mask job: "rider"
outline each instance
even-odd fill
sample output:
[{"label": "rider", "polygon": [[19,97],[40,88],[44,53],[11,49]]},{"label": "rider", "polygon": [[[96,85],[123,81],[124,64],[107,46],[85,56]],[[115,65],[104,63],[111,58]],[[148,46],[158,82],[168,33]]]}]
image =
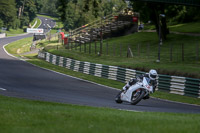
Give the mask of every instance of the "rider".
[{"label": "rider", "polygon": [[[138,81],[143,79],[143,77],[147,77],[150,78],[150,83],[153,87],[152,93],[155,91],[157,84],[156,78],[157,76],[158,75],[156,70],[152,69],[148,72],[150,73],[143,74],[135,77],[137,78],[135,79],[131,78],[127,84],[123,87],[123,91],[129,90],[128,89],[129,87],[133,85]],[[149,96],[148,94],[145,98],[144,96],[144,99],[148,99],[149,97]]]}]

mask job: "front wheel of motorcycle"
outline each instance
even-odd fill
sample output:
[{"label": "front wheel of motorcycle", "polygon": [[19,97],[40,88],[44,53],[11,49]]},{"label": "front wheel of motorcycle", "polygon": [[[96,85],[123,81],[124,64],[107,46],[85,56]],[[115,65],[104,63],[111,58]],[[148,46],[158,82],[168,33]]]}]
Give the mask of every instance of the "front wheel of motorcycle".
[{"label": "front wheel of motorcycle", "polygon": [[142,100],[145,94],[145,91],[142,89],[135,91],[132,93],[131,104],[134,105],[135,105]]},{"label": "front wheel of motorcycle", "polygon": [[120,91],[115,98],[116,103],[122,103],[121,97],[121,93],[124,91]]}]

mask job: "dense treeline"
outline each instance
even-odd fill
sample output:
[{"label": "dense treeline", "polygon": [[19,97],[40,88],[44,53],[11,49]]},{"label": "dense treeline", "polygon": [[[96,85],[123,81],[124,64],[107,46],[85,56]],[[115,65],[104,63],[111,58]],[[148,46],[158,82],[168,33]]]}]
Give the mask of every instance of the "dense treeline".
[{"label": "dense treeline", "polygon": [[67,30],[76,28],[88,23],[94,21],[99,18],[106,16],[113,13],[114,12],[118,12],[122,10],[122,9],[126,7],[126,3],[122,0],[58,0],[56,6],[57,6],[58,14],[60,17],[64,25],[64,28]]},{"label": "dense treeline", "polygon": [[[57,10],[57,14],[59,15],[62,22],[63,22],[65,30],[73,29],[95,20],[103,16],[105,16],[114,12],[117,12],[121,10],[127,6],[125,2],[125,0],[54,0],[52,1],[57,1],[55,6],[49,6],[53,3],[51,3],[44,8],[52,9],[56,8],[54,11]],[[198,13],[200,9],[197,7],[188,6],[180,5],[170,5],[158,3],[154,3],[136,2],[134,0],[130,0],[132,4],[133,10],[137,12],[140,12],[140,20],[144,22],[148,22],[149,21],[153,22],[156,26],[156,27],[158,31],[158,14],[165,14],[166,18],[161,19],[162,23],[163,39],[165,39],[168,32],[169,32],[167,28],[167,23],[175,24],[180,23],[189,22],[200,21],[200,14],[198,14]],[[56,14],[56,12],[52,13],[52,10],[47,11],[52,14]],[[44,1],[48,1],[50,0],[46,0]]]},{"label": "dense treeline", "polygon": [[114,12],[118,12],[122,10],[122,9],[126,7],[126,3],[122,0],[6,0],[8,1],[1,0],[0,3],[0,28],[5,27],[9,30],[10,28],[15,29],[19,28],[23,28],[23,26],[29,26],[29,23],[36,17],[36,13],[43,13],[48,14],[54,16],[59,16],[61,21],[62,21],[66,30],[73,29],[95,20],[101,17],[105,16]]},{"label": "dense treeline", "polygon": [[31,21],[36,17],[36,13],[39,12],[42,6],[42,0],[5,0],[1,0],[0,3],[0,28],[3,27],[7,28],[8,30],[11,28],[15,29],[19,28],[23,28],[23,26],[28,26]]},{"label": "dense treeline", "polygon": [[[79,27],[95,20],[105,16],[122,10],[127,6],[124,0],[0,0],[0,28],[5,27],[8,29],[12,28],[15,29],[19,28],[23,28],[23,26],[29,26],[29,23],[36,17],[36,13],[44,13],[55,16],[59,16],[61,21],[62,21],[66,30],[73,29]],[[197,14],[200,10],[198,7],[185,6],[181,5],[171,5],[154,3],[136,2],[134,0],[130,0],[132,3],[134,11],[140,12],[140,19],[142,22],[146,22],[150,20],[155,24],[158,30],[158,14],[166,14],[166,18],[162,20],[162,27],[164,35],[163,34],[164,39],[166,34],[168,33],[166,23],[180,23],[187,22],[200,21],[200,14]]]}]

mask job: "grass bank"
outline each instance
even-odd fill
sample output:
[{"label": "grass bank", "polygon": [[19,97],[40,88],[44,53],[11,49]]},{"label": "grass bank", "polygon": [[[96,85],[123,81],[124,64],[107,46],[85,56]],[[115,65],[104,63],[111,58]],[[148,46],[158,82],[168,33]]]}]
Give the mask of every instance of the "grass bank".
[{"label": "grass bank", "polygon": [[7,34],[7,38],[8,37],[14,36],[25,33],[23,29],[9,29],[11,30],[4,32]]},{"label": "grass bank", "polygon": [[193,33],[200,33],[200,22],[194,22],[190,23],[186,23],[174,25],[169,26],[169,30],[172,31],[178,32]]},{"label": "grass bank", "polygon": [[[165,42],[161,45],[160,63],[155,62],[158,58],[158,38],[156,33],[151,33],[141,32],[125,36],[106,39],[103,42],[103,52],[102,56],[98,56],[98,54],[95,54],[95,45],[93,42],[91,45],[91,53],[89,54],[90,49],[89,44],[83,45],[79,47],[71,49],[71,45],[73,48],[75,44],[69,45],[70,49],[65,49],[62,45],[57,43],[57,41],[51,43],[45,47],[45,51],[58,55],[71,58],[78,60],[109,65],[117,66],[139,70],[144,71],[148,71],[153,68],[159,71],[157,73],[163,74],[181,76],[197,78],[200,78],[200,60],[196,61],[197,57],[200,53],[197,54],[197,47],[200,46],[199,41],[200,43],[200,37],[195,37],[183,35],[170,34]],[[127,51],[129,45],[133,54],[133,58],[127,58]],[[96,53],[100,52],[100,45],[98,41],[96,44]]]},{"label": "grass bank", "polygon": [[36,18],[37,22],[36,25],[32,28],[38,28],[41,24],[41,20],[38,18]]},{"label": "grass bank", "polygon": [[14,132],[17,133],[28,133],[26,132],[35,133],[47,133],[45,132],[52,133],[58,132],[61,133],[67,132],[96,133],[108,133],[106,132],[118,133],[122,132],[129,133],[127,132],[144,133],[148,132],[157,133],[167,133],[172,132],[181,133],[185,133],[189,132],[198,133],[200,129],[200,114],[183,114],[167,113],[135,112],[104,108],[99,108],[82,106],[54,103],[37,101],[33,101],[14,98],[0,96],[0,114],[1,112],[0,119],[1,119],[0,124],[1,132],[6,133]]},{"label": "grass bank", "polygon": [[[69,75],[83,79],[98,83],[104,85],[120,89],[124,86],[124,83],[112,80],[106,79],[85,74],[79,72],[75,72],[71,70],[51,64],[43,60],[37,58],[37,54],[32,54],[28,55],[22,55],[29,59],[27,61],[38,66],[52,70]],[[171,94],[164,92],[158,91],[151,96],[163,99],[166,99],[174,101],[183,102],[185,103],[196,104],[200,105],[200,101],[199,99],[190,97],[173,94]],[[22,51],[27,45],[28,47],[28,43],[27,42],[31,40],[31,38],[27,38],[27,39],[20,40],[12,43],[8,45],[5,47],[8,52],[16,56],[21,57],[23,56],[19,54],[17,52],[18,49],[23,49],[19,51]],[[49,42],[48,41],[38,44],[38,47],[42,47],[46,45],[50,45],[48,44]],[[52,40],[51,42],[53,42],[52,45],[56,42]]]},{"label": "grass bank", "polygon": [[[200,33],[200,22],[190,22],[192,23],[187,23],[175,24],[171,25],[173,24],[168,24],[169,31],[175,32],[188,33]],[[145,24],[144,27],[143,31],[144,30],[155,30],[155,28],[156,30],[155,25],[149,24]]]},{"label": "grass bank", "polygon": [[27,52],[31,51],[30,50],[30,48],[32,41],[32,37],[30,37],[28,38],[22,39],[9,44],[10,45],[5,46],[5,48],[7,51],[8,52],[13,55],[17,57],[21,57],[20,53],[21,54]]}]

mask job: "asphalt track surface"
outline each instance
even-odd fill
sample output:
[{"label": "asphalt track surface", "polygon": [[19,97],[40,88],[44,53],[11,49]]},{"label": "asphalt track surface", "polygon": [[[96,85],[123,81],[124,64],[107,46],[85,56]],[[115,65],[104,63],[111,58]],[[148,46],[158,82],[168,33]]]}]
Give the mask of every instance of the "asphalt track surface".
[{"label": "asphalt track surface", "polygon": [[[36,100],[64,103],[82,105],[98,107],[105,107],[126,110],[140,111],[159,112],[187,113],[200,113],[200,106],[191,105],[179,103],[170,102],[168,101],[151,98],[147,100],[143,100],[136,105],[130,105],[129,103],[125,103],[119,104],[115,103],[114,99],[119,90],[100,85],[79,79],[65,75],[53,72],[52,71],[37,67],[26,62],[7,55],[3,49],[4,45],[23,38],[28,37],[33,35],[30,34],[21,36],[4,38],[0,38],[0,94],[6,96],[17,97]],[[51,21],[50,23],[45,19],[40,17],[43,23],[53,26],[55,23]],[[46,25],[40,25],[41,28]]]}]

